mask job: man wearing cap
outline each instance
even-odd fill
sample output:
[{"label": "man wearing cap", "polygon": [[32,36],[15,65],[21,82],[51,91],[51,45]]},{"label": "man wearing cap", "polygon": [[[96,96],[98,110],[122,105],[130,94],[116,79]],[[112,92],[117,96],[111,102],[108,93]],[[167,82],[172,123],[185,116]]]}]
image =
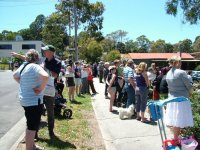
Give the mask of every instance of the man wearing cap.
[{"label": "man wearing cap", "polygon": [[127,101],[126,108],[128,108],[131,104],[135,104],[135,89],[136,85],[134,79],[133,64],[133,60],[129,59],[131,60],[128,60],[127,65],[124,69],[123,72],[125,81],[125,85],[124,86],[127,93],[128,99],[127,97]]},{"label": "man wearing cap", "polygon": [[[54,135],[54,130],[53,132],[54,126],[54,100],[55,92],[54,82],[54,78],[57,78],[60,72],[61,68],[61,64],[60,60],[56,59],[54,56],[55,49],[54,46],[50,45],[46,45],[45,47],[42,47],[42,51],[45,58],[46,58],[43,65],[44,69],[48,72],[49,76],[49,80],[45,89],[44,96],[44,102],[47,110],[48,124],[49,136],[52,138]],[[51,91],[53,90],[54,88],[54,91]],[[50,90],[51,88],[52,90]]]}]

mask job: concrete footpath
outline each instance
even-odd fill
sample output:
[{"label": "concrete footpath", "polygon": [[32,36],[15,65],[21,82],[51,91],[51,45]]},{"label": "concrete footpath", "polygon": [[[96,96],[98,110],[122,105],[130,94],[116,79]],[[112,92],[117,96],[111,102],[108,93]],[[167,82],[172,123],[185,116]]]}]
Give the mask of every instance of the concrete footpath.
[{"label": "concrete footpath", "polygon": [[[103,83],[99,83],[99,82],[98,78],[94,78],[94,83],[96,91],[100,94],[96,94],[92,99],[93,99],[93,106],[96,116],[102,135],[105,145],[107,150],[162,150],[162,144],[160,135],[158,127],[158,125],[146,124],[136,120],[137,119],[132,119],[120,120],[119,117],[118,113],[113,113],[109,112],[109,100],[105,98],[104,94],[105,84]],[[170,132],[167,128],[167,137],[170,138],[172,137]],[[114,109],[120,109],[116,107],[115,107]]]}]

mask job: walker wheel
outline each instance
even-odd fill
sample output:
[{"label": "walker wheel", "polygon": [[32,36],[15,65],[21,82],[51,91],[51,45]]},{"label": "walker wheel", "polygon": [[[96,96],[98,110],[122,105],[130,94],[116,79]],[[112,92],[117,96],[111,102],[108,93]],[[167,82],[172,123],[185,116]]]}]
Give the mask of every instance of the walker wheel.
[{"label": "walker wheel", "polygon": [[63,113],[63,117],[67,119],[70,119],[72,115],[72,110],[70,109],[65,109]]}]

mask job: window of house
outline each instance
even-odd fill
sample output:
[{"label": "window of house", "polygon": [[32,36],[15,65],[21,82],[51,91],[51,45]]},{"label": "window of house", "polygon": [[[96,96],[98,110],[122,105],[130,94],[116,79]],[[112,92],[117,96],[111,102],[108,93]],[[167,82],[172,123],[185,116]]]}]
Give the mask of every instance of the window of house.
[{"label": "window of house", "polygon": [[36,48],[35,44],[22,44],[22,50],[25,49],[23,50],[31,49],[35,49]]},{"label": "window of house", "polygon": [[10,44],[0,44],[0,50],[12,50],[12,45]]}]

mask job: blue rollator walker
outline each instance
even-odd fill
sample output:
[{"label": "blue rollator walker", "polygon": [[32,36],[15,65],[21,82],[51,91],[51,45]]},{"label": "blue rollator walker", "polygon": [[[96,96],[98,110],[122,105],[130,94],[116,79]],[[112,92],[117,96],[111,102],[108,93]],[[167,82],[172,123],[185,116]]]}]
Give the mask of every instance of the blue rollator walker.
[{"label": "blue rollator walker", "polygon": [[[163,121],[163,111],[162,107],[166,105],[168,103],[177,102],[190,101],[187,98],[183,97],[177,97],[175,98],[162,100],[156,101],[150,100],[147,105],[149,108],[152,121],[157,121],[159,126],[160,135],[161,137],[162,143],[164,143],[164,141],[167,141],[167,138],[165,128]],[[169,146],[167,146],[164,144],[163,145],[164,150],[180,150],[179,147],[173,145]],[[162,131],[163,129],[163,133]]]}]

